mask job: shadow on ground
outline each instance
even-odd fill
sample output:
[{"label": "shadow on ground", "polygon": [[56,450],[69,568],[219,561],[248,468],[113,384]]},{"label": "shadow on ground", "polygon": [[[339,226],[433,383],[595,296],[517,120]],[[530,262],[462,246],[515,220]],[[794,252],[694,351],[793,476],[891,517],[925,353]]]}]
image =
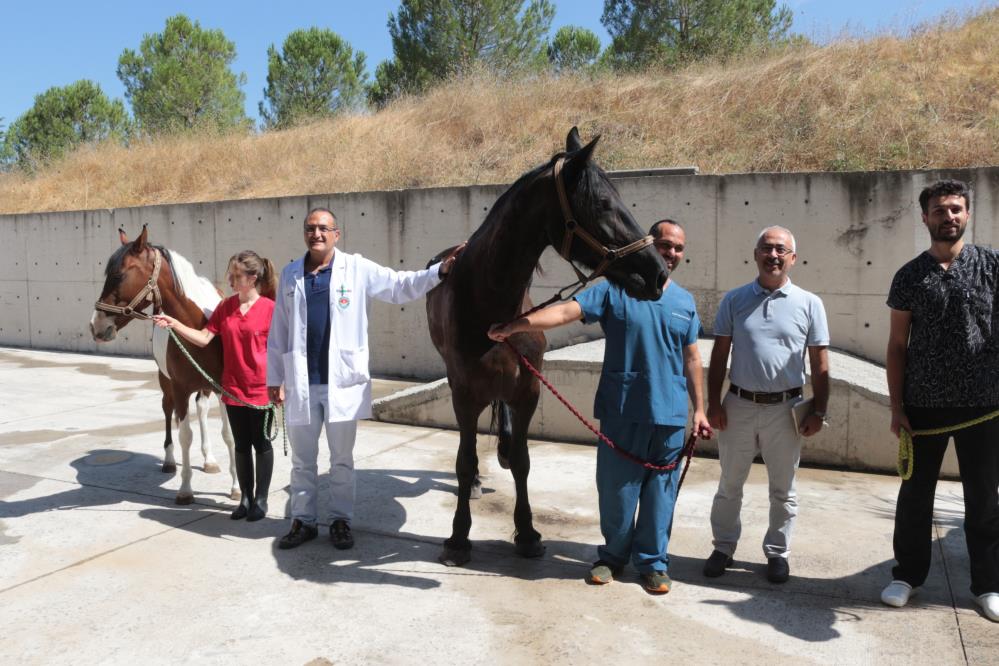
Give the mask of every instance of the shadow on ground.
[{"label": "shadow on ground", "polygon": [[[195,505],[181,508],[172,504],[173,491],[162,486],[172,476],[161,473],[159,459],[148,454],[96,449],[72,462],[78,486],[43,497],[0,502],[0,519],[27,516],[39,512],[113,507],[122,502],[150,504],[138,514],[169,527],[215,539],[271,539],[275,567],[290,578],[326,585],[349,584],[394,585],[423,590],[438,588],[444,576],[510,577],[524,581],[553,580],[584,580],[597,544],[565,540],[545,540],[546,554],[534,560],[516,556],[512,540],[474,540],[471,562],[460,568],[447,568],[437,562],[444,535],[427,535],[404,529],[409,522],[404,502],[424,497],[423,503],[451,513],[455,504],[455,474],[427,470],[369,469],[357,470],[358,509],[367,516],[355,530],[357,545],[350,551],[333,550],[324,524],[318,539],[290,552],[277,549],[277,540],[289,527],[289,520],[269,518],[254,524],[228,519],[233,505],[224,493],[197,492]],[[737,561],[723,578],[708,580],[701,575],[703,559],[672,555],[670,573],[678,584],[700,587],[699,597],[711,596],[710,590],[725,591],[724,598],[702,598],[700,603],[725,607],[740,620],[768,626],[790,637],[809,642],[831,641],[841,636],[836,624],[862,621],[861,611],[882,607],[877,599],[881,588],[890,577],[891,561],[886,560],[849,575],[832,578],[808,577],[795,572],[789,584],[778,586],[765,582],[764,565]],[[937,509],[937,538],[933,576],[944,576],[940,560],[964,552],[963,513],[949,504]],[[924,603],[953,607],[962,576],[937,584],[920,599]],[[511,531],[513,498],[490,497],[491,488],[485,487],[485,499],[473,503],[473,517],[506,511]],[[0,497],[7,497],[33,486],[37,478],[8,473],[0,475]],[[288,509],[283,492],[272,493],[272,515]],[[860,510],[890,513],[895,508],[886,504]],[[628,572],[622,583],[638,585],[637,576]],[[950,567],[968,567],[957,558]],[[13,543],[0,533],[0,545]],[[320,483],[320,493],[325,493],[325,474]],[[425,496],[440,493],[436,501]]]}]

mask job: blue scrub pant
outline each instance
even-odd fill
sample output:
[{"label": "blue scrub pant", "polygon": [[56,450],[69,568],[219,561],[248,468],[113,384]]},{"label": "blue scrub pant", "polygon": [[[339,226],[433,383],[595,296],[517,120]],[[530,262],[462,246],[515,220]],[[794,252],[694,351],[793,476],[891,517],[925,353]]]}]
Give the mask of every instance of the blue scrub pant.
[{"label": "blue scrub pant", "polygon": [[[669,472],[659,472],[646,469],[639,464],[623,457],[601,442],[598,446],[596,477],[599,499],[600,523],[605,545],[598,548],[599,559],[616,568],[623,567],[629,560],[641,574],[667,570],[669,562],[667,551],[682,464]],[[600,424],[601,429],[618,447],[655,464],[667,464],[679,458],[684,442],[684,427],[669,426],[604,419]]]}]

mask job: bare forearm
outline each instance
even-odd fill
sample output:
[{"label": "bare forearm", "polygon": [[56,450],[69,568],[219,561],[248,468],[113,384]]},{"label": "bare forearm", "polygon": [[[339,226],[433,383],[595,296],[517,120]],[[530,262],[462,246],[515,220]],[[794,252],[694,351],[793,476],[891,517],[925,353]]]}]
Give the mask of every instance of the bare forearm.
[{"label": "bare forearm", "polygon": [[565,303],[550,306],[526,316],[505,324],[495,324],[490,328],[488,335],[492,340],[501,342],[511,335],[518,333],[548,330],[581,319],[582,315],[582,309],[578,302],[572,300]]},{"label": "bare forearm", "polygon": [[703,392],[703,372],[701,359],[695,343],[692,351],[688,351],[689,347],[685,350],[685,374],[688,394],[695,411],[700,411],[704,409]]},{"label": "bare forearm", "polygon": [[194,329],[180,322],[176,322],[170,327],[185,339],[199,347],[205,347],[213,339],[214,335],[209,331],[205,329]]},{"label": "bare forearm", "polygon": [[891,410],[896,411],[902,410],[903,405],[904,377],[904,371],[907,355],[907,347],[889,341],[886,357],[886,373]]},{"label": "bare forearm", "polygon": [[716,338],[712,352],[709,369],[708,378],[708,393],[707,397],[709,405],[721,405],[721,393],[726,374],[729,351],[731,343],[731,338]]},{"label": "bare forearm", "polygon": [[828,355],[826,350],[822,349],[820,353],[812,355],[811,362],[811,378],[814,406],[815,411],[826,412],[827,410],[829,394],[829,385]]}]

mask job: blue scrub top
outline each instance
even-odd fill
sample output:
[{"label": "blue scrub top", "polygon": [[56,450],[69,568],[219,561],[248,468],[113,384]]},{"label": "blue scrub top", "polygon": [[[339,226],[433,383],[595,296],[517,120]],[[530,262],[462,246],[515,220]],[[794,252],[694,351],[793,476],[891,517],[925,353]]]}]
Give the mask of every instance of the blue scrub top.
[{"label": "blue scrub top", "polygon": [[594,404],[594,414],[599,419],[614,419],[670,426],[686,426],[688,414],[688,398],[683,368],[683,348],[696,343],[701,328],[693,296],[671,280],[658,301],[641,301],[628,296],[620,287],[605,281],[578,294],[575,298],[582,308],[585,323],[599,322],[605,334],[605,351],[602,372]]},{"label": "blue scrub top", "polygon": [[305,287],[307,307],[307,331],[306,344],[309,385],[328,385],[329,365],[328,354],[331,330],[329,293],[332,263],[316,273],[305,273]]}]

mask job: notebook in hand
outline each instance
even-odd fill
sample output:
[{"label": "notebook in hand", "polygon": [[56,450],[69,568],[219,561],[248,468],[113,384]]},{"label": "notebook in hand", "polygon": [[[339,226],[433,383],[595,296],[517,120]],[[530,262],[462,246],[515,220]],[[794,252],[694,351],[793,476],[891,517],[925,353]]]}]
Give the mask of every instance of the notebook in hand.
[{"label": "notebook in hand", "polygon": [[792,406],[792,414],[795,430],[795,431],[800,433],[801,426],[806,418],[814,411],[814,405],[813,398],[807,398],[799,401]]}]

